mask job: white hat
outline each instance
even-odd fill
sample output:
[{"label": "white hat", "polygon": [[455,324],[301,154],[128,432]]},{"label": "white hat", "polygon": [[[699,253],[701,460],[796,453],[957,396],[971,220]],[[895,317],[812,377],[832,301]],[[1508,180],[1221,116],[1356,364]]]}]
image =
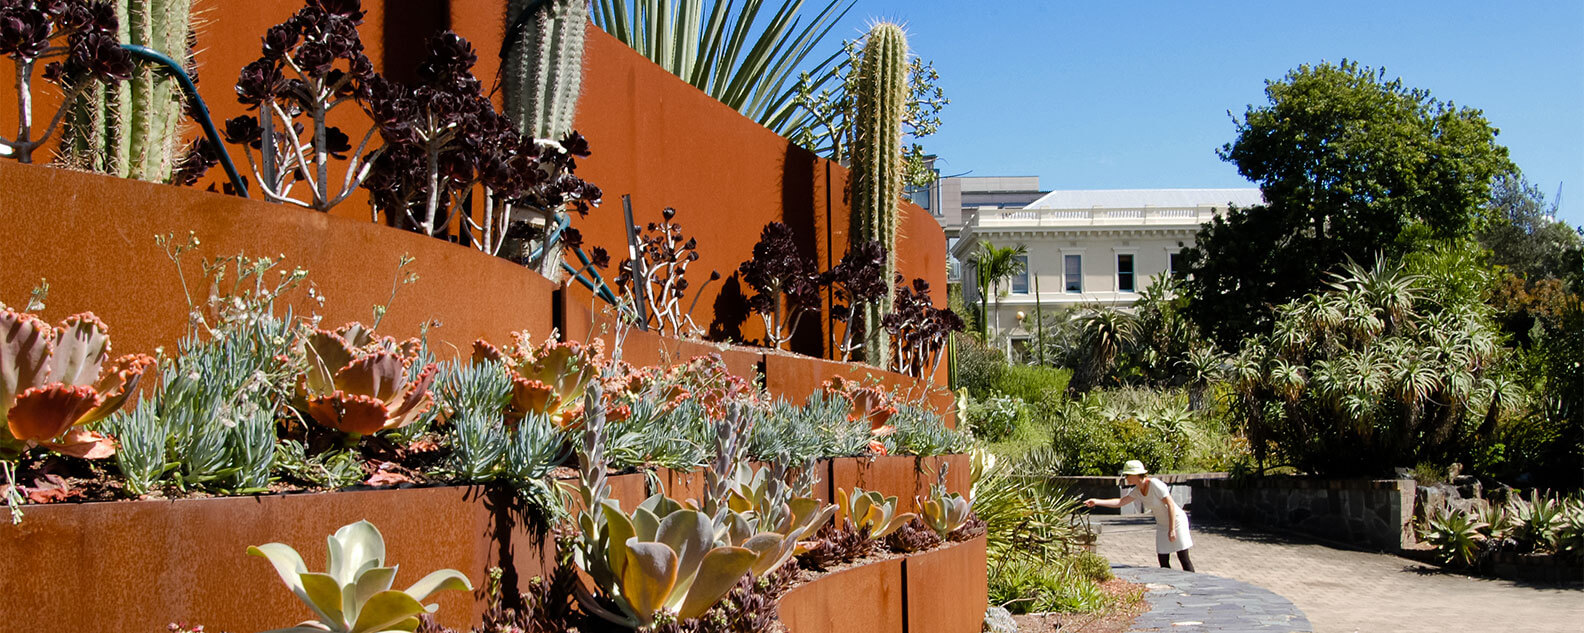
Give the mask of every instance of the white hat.
[{"label": "white hat", "polygon": [[1138,460],[1129,460],[1125,462],[1120,475],[1143,475],[1148,472],[1142,462]]}]

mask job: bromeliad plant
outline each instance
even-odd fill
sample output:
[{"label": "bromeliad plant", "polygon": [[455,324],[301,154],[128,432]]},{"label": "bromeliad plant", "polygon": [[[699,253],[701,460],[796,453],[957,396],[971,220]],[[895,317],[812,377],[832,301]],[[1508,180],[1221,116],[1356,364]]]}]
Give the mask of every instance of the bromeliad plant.
[{"label": "bromeliad plant", "polygon": [[[134,68],[131,58],[117,43],[118,24],[115,11],[109,4],[79,0],[10,0],[0,4],[0,54],[10,59],[14,67],[18,119],[16,132],[10,139],[0,136],[0,157],[13,158],[23,163],[33,163],[33,153],[47,144],[75,99],[97,83],[129,78]],[[42,130],[36,129],[32,81],[40,61],[47,61],[42,77],[60,86],[63,94],[60,107]]]},{"label": "bromeliad plant", "polygon": [[383,537],[374,525],[365,520],[341,527],[327,539],[329,552],[326,571],[310,572],[297,550],[281,542],[248,547],[247,554],[267,559],[290,590],[315,613],[316,618],[272,633],[382,633],[415,631],[421,624],[420,616],[434,613],[439,605],[423,603],[439,591],[472,591],[472,585],[461,572],[449,569],[436,570],[404,590],[392,590],[397,565],[386,566]]},{"label": "bromeliad plant", "polygon": [[[371,125],[354,151],[349,134],[327,123],[330,115],[343,105],[370,99],[375,86],[385,84],[366,55],[357,30],[365,15],[358,0],[307,0],[307,5],[285,22],[271,28],[263,38],[262,57],[243,68],[236,85],[238,100],[259,115],[242,115],[225,122],[225,142],[243,146],[261,192],[267,199],[326,212],[352,194],[363,181],[381,150],[364,153],[377,130]],[[335,185],[330,170],[332,159],[345,162],[344,177]],[[307,196],[296,192],[298,186],[308,189]]]},{"label": "bromeliad plant", "polygon": [[419,359],[420,343],[415,339],[398,344],[393,338],[378,336],[360,323],[350,323],[334,331],[316,329],[305,341],[306,370],[298,386],[295,405],[320,425],[346,433],[349,440],[355,441],[362,436],[406,426],[421,418],[433,404],[429,391],[438,368],[432,363],[414,364]]},{"label": "bromeliad plant", "polygon": [[14,460],[33,447],[40,447],[64,455],[92,459],[109,457],[115,453],[115,441],[108,436],[87,427],[120,409],[136,391],[143,373],[155,363],[148,355],[128,355],[111,360],[108,327],[90,312],[71,316],[53,328],[33,314],[0,307],[0,414],[7,426],[0,434],[0,460]]},{"label": "bromeliad plant", "polygon": [[742,263],[739,268],[743,281],[757,292],[749,301],[750,308],[761,316],[764,323],[767,346],[778,349],[790,342],[803,318],[810,313],[817,313],[820,306],[820,279],[813,261],[800,253],[797,242],[790,227],[780,222],[771,222],[764,227],[760,241],[754,246],[752,259]]}]

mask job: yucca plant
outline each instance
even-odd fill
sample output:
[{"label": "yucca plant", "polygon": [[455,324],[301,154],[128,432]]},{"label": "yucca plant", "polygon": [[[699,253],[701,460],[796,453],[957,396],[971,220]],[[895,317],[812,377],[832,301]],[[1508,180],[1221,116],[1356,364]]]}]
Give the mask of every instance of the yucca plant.
[{"label": "yucca plant", "polygon": [[448,569],[434,571],[404,590],[392,590],[398,566],[385,566],[385,547],[382,536],[374,525],[365,520],[344,526],[327,539],[329,552],[326,571],[310,572],[296,549],[281,542],[249,547],[246,553],[267,559],[290,590],[315,613],[316,619],[271,633],[378,633],[414,631],[420,625],[420,616],[434,613],[439,605],[422,603],[436,593],[449,590],[472,591],[471,582],[459,571]]},{"label": "yucca plant", "polygon": [[[779,134],[787,135],[804,124],[797,106],[799,73],[807,73],[806,88],[816,91],[835,79],[840,52],[814,64],[811,55],[854,4],[854,0],[828,0],[810,17],[801,14],[802,0],[714,2],[707,12],[705,0],[594,0],[593,18],[596,25],[673,74]],[[769,21],[761,23],[759,16],[769,14]]]}]

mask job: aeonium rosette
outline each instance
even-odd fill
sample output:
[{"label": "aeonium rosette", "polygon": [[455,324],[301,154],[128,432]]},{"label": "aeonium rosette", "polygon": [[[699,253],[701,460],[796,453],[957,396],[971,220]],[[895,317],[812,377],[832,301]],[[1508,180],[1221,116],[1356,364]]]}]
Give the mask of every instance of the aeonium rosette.
[{"label": "aeonium rosette", "polygon": [[577,426],[584,392],[590,383],[600,376],[603,363],[603,342],[597,339],[587,345],[575,341],[559,342],[550,339],[540,345],[532,345],[526,333],[518,332],[516,343],[499,348],[481,340],[474,342],[474,362],[498,362],[504,364],[512,384],[512,395],[505,412],[509,420],[519,420],[531,413],[542,413],[563,429]]},{"label": "aeonium rosette", "polygon": [[419,357],[419,343],[415,340],[398,343],[393,338],[376,336],[371,330],[358,323],[351,323],[335,330],[315,330],[305,340],[307,368],[298,385],[297,406],[320,425],[347,433],[351,438],[406,426],[419,419],[433,405],[430,390],[437,371],[436,364],[428,363],[412,372],[412,367]]},{"label": "aeonium rosette", "polygon": [[119,410],[136,390],[141,376],[156,361],[142,354],[124,356],[108,362],[111,348],[107,326],[91,313],[73,315],[54,328],[32,314],[6,309],[0,313],[0,416],[7,423],[4,432],[0,432],[0,458],[13,459],[36,445],[64,455],[93,459],[110,457],[116,452],[114,439],[85,427]]}]

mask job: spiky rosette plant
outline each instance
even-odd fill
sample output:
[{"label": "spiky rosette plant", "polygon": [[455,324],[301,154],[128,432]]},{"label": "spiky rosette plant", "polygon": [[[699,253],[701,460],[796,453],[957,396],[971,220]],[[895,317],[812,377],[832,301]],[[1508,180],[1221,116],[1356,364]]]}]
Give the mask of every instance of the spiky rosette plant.
[{"label": "spiky rosette plant", "polygon": [[[115,10],[109,4],[77,0],[10,0],[0,4],[0,55],[12,60],[14,67],[17,121],[15,134],[9,138],[0,135],[0,157],[13,158],[23,163],[33,163],[33,152],[47,144],[75,99],[101,82],[126,79],[134,72],[131,58],[115,38],[119,27]],[[61,105],[41,131],[36,124],[32,81],[40,61],[47,61],[42,77],[60,86],[63,95]]]},{"label": "spiky rosette plant", "polygon": [[110,360],[111,349],[107,326],[90,312],[71,316],[54,328],[32,314],[6,309],[0,312],[0,416],[7,424],[0,436],[0,459],[14,459],[36,445],[64,455],[93,459],[113,456],[116,449],[114,439],[85,427],[119,410],[136,390],[142,375],[155,361],[144,354],[129,355]]},{"label": "spiky rosette plant", "polygon": [[585,31],[589,18],[587,0],[508,0],[506,22],[509,28],[502,52],[502,73],[507,114],[520,132],[536,139],[562,139],[573,131],[573,120],[581,88]]},{"label": "spiky rosette plant", "polygon": [[[168,73],[149,65],[140,65],[126,82],[102,83],[87,88],[72,107],[61,149],[68,164],[117,176],[155,182],[171,182],[173,175],[186,159],[182,147],[181,123],[185,101],[177,80]],[[119,42],[151,48],[177,61],[183,68],[192,68],[192,0],[119,0],[112,3],[120,29]]]},{"label": "spiky rosette plant", "polygon": [[599,377],[604,366],[603,342],[598,339],[588,346],[575,341],[559,342],[550,339],[539,345],[532,344],[525,332],[516,334],[516,343],[499,348],[481,340],[474,343],[474,362],[497,362],[503,365],[512,383],[512,395],[504,412],[508,419],[516,420],[532,413],[544,414],[562,428],[574,427],[580,419],[578,408],[588,388]]},{"label": "spiky rosette plant", "polygon": [[416,340],[399,343],[388,337],[379,337],[359,323],[352,323],[332,331],[319,329],[307,336],[304,347],[307,368],[298,385],[296,405],[319,425],[346,433],[351,440],[382,431],[404,427],[420,419],[433,404],[430,392],[437,370],[435,363],[426,363],[415,372],[409,371],[419,359],[419,346]]},{"label": "spiky rosette plant", "polygon": [[762,317],[766,334],[766,345],[779,349],[791,340],[806,314],[819,311],[820,298],[819,294],[820,280],[813,261],[799,252],[798,243],[790,227],[780,222],[771,222],[764,227],[760,241],[754,246],[752,259],[742,263],[739,268],[742,279],[757,293],[749,299],[749,307]]},{"label": "spiky rosette plant", "polygon": [[[907,77],[907,41],[902,26],[882,21],[871,27],[865,39],[856,85],[858,92],[855,107],[855,137],[852,157],[853,191],[852,237],[854,246],[878,241],[886,253],[896,253],[898,206],[905,174],[901,138],[908,94]],[[888,367],[890,350],[887,333],[881,328],[883,316],[891,311],[891,297],[883,296],[879,301],[865,306],[865,362],[878,367]],[[895,276],[895,260],[886,261],[885,279]]]}]

